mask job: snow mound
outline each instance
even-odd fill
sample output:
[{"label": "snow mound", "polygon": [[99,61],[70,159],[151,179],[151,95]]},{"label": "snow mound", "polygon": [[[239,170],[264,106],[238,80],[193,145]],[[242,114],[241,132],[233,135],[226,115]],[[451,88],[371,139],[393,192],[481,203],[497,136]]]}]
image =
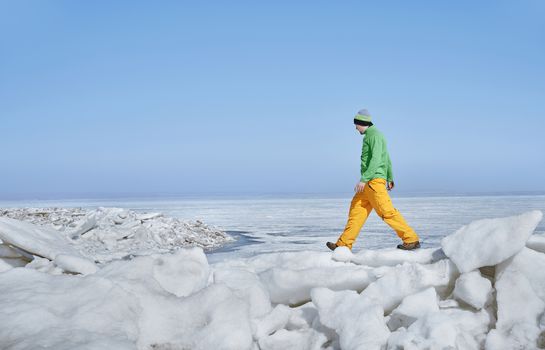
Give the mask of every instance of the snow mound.
[{"label": "snow mound", "polygon": [[[439,248],[398,254],[390,250],[370,251],[360,254],[310,251],[264,254],[209,264],[202,247],[184,248],[171,253],[153,254],[108,262],[95,270],[76,255],[64,255],[58,245],[53,260],[37,257],[22,268],[8,260],[23,260],[19,252],[5,245],[0,251],[0,344],[7,349],[118,349],[161,350],[186,349],[263,350],[306,349],[311,350],[416,349],[545,349],[545,254],[524,246],[531,227],[536,224],[537,214],[531,213],[513,218],[483,221],[455,232],[463,240],[470,231],[473,245],[482,246],[485,252],[481,260],[468,251],[453,254],[451,250],[457,243],[448,238],[444,257]],[[488,243],[475,241],[482,231],[500,240],[505,232],[511,232],[519,248],[498,249],[494,255]],[[462,256],[472,261],[467,267],[458,261]],[[79,270],[81,274],[67,274],[65,269]],[[85,231],[90,225],[80,225],[77,232]],[[480,265],[491,268],[483,276]],[[502,247],[511,242],[494,243]],[[474,265],[474,270],[459,271]]]},{"label": "snow mound", "polygon": [[181,247],[195,246],[210,249],[218,247],[233,239],[218,228],[208,226],[199,221],[193,222],[163,216],[159,213],[140,213],[130,210],[118,208],[99,208],[95,210],[86,210],[79,208],[14,208],[0,210],[0,239],[6,243],[20,248],[33,254],[52,259],[59,253],[69,255],[86,257],[94,261],[105,262],[134,256],[158,253],[171,252]]},{"label": "snow mound", "polygon": [[453,234],[443,238],[441,244],[444,252],[456,265],[462,274],[484,266],[490,266],[498,264],[508,259],[522,249],[542,218],[542,212],[536,210],[521,215],[497,219],[487,219],[475,221],[461,228]]}]

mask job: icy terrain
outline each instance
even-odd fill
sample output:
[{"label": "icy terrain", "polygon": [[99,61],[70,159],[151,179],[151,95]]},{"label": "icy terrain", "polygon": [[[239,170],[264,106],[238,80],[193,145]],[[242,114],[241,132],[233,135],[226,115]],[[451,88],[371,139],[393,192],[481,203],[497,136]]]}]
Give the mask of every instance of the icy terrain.
[{"label": "icy terrain", "polygon": [[64,252],[65,244],[42,238],[38,246],[31,246],[25,239],[17,240],[16,234],[41,237],[38,232],[42,227],[10,219],[0,227],[0,233],[14,245],[25,245],[23,251],[42,255],[26,265],[18,250],[4,243],[0,251],[0,348],[13,350],[43,348],[66,349],[229,349],[237,350],[336,349],[350,350],[395,349],[545,349],[545,237],[534,232],[542,218],[542,212],[537,210],[506,218],[479,220],[465,225],[442,239],[438,246],[409,252],[392,249],[350,251],[342,247],[333,252],[313,250],[262,254],[210,263],[200,247],[181,249],[173,253],[156,254],[92,265],[70,250]]},{"label": "icy terrain", "polygon": [[[54,247],[65,252],[69,250],[71,255],[82,255],[96,262],[105,262],[137,255],[170,252],[181,247],[197,246],[207,249],[214,249],[234,239],[221,230],[204,224],[200,221],[185,221],[177,218],[167,217],[160,213],[145,213],[119,208],[106,208],[100,207],[96,209],[68,208],[20,208],[0,209],[0,240],[12,244],[29,253],[52,259],[55,258],[54,253],[48,251],[47,247]],[[20,220],[40,227],[30,236],[21,233],[32,231],[34,226],[25,226],[18,233],[18,223],[10,219]],[[41,254],[36,253],[35,249],[41,249]]]},{"label": "icy terrain", "polygon": [[[212,198],[197,197],[193,198],[99,199],[0,201],[0,207],[81,207],[93,210],[105,206],[131,209],[139,213],[148,212],[160,212],[167,216],[184,220],[201,221],[220,228],[237,239],[219,249],[206,251],[209,262],[214,262],[241,257],[251,257],[256,254],[285,251],[323,250],[324,242],[337,239],[346,223],[351,197],[351,193],[343,195],[328,196],[255,196],[231,198],[220,197]],[[442,238],[452,233],[462,226],[479,219],[505,217],[531,210],[540,210],[545,212],[545,195],[465,196],[397,197],[395,192],[391,200],[422,239],[422,248],[439,247]],[[372,213],[353,248],[355,252],[372,249],[395,248],[400,242],[395,232],[374,213]],[[545,220],[536,229],[535,234],[545,234]]]}]

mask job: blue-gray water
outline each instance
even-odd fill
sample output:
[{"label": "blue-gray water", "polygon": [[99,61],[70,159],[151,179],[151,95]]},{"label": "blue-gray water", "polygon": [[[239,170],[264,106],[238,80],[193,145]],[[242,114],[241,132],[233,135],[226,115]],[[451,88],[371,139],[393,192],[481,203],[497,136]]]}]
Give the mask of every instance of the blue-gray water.
[{"label": "blue-gray water", "polygon": [[[171,216],[193,220],[198,219],[208,224],[218,226],[234,235],[238,241],[214,252],[209,252],[209,258],[214,261],[233,256],[249,256],[262,252],[304,250],[326,250],[324,243],[328,240],[334,241],[342,231],[346,220],[351,196],[319,197],[305,197],[250,197],[231,199],[226,198],[206,199],[193,198],[167,199],[111,199],[35,201],[0,201],[0,207],[87,207],[92,208],[100,206],[120,207],[143,211],[159,211]],[[506,195],[502,196],[441,196],[419,197],[392,197],[394,204],[420,236],[424,247],[438,246],[442,237],[455,231],[462,226],[476,219],[503,217],[537,209],[545,212],[545,195]],[[354,247],[354,251],[364,248],[376,248],[395,247],[399,242],[397,235],[373,213],[365,225]],[[541,222],[535,233],[545,233],[545,223]]]}]

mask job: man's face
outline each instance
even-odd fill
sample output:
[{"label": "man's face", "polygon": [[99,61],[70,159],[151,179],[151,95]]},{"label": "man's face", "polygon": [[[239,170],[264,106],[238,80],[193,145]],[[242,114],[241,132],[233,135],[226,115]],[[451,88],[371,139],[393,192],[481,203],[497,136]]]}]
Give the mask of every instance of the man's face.
[{"label": "man's face", "polygon": [[361,125],[355,124],[356,128],[359,133],[363,135],[365,131],[368,127],[367,126],[363,126]]}]

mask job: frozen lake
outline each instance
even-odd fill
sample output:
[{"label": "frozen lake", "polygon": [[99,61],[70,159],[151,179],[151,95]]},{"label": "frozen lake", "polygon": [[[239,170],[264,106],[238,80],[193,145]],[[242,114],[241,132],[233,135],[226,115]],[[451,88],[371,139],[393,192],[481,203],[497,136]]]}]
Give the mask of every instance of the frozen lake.
[{"label": "frozen lake", "polygon": [[[326,250],[324,243],[329,240],[334,242],[344,227],[351,199],[351,195],[331,197],[287,197],[277,198],[263,197],[224,199],[137,199],[18,201],[0,201],[0,207],[74,207],[95,208],[100,206],[125,208],[140,211],[158,211],[167,215],[184,219],[201,220],[207,224],[218,226],[236,237],[238,241],[213,252],[208,252],[209,261],[213,262],[236,256],[246,257],[268,252],[310,250]],[[454,232],[463,225],[477,219],[502,217],[521,213],[534,209],[545,211],[545,195],[531,195],[517,196],[504,196],[403,197],[391,196],[394,204],[420,236],[424,248],[438,246],[442,237]],[[374,212],[368,220],[354,246],[354,252],[364,249],[395,247],[400,241],[397,236]],[[545,223],[541,222],[535,233],[545,233]]]}]

